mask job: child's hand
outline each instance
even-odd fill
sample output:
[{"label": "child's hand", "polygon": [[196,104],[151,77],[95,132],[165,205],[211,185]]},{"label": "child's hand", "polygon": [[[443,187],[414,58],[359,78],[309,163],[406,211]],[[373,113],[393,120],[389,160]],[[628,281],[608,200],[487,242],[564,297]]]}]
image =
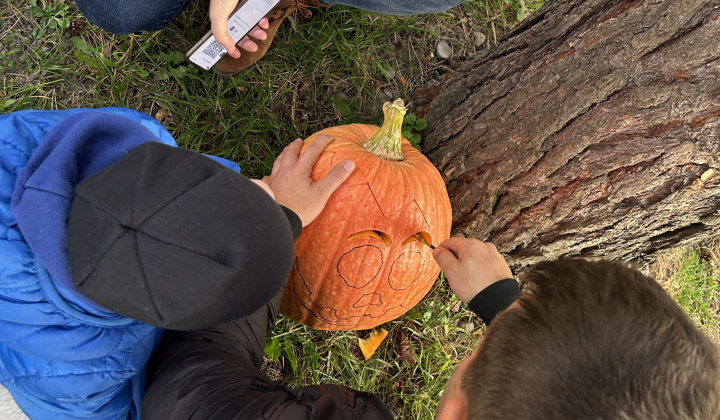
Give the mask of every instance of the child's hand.
[{"label": "child's hand", "polygon": [[[239,0],[211,0],[209,11],[212,32],[216,39],[228,52],[228,54],[234,58],[239,58],[241,55],[229,33],[227,23],[230,16],[237,5]],[[264,40],[268,37],[266,31],[269,27],[269,21],[264,17],[248,34],[257,40]],[[236,44],[242,49],[252,52],[257,51],[258,45],[247,36],[245,36]]]},{"label": "child's hand", "polygon": [[259,186],[267,193],[276,201],[274,193],[269,186],[264,180],[252,179],[249,180],[255,183]]},{"label": "child's hand", "polygon": [[302,156],[298,156],[303,144],[302,139],[297,139],[285,148],[273,164],[271,176],[263,179],[270,187],[274,194],[277,202],[295,212],[300,218],[304,227],[313,221],[322,211],[332,193],[348,178],[355,168],[355,162],[348,160],[342,161],[337,165],[321,180],[316,183],[311,179],[311,172],[321,153],[332,140],[332,136],[320,135],[306,150]]},{"label": "child's hand", "polygon": [[514,277],[503,257],[492,243],[480,241],[476,239],[457,237],[453,237],[440,244],[433,252],[433,256],[443,270],[451,288],[462,302],[468,303],[481,291],[497,281]]}]

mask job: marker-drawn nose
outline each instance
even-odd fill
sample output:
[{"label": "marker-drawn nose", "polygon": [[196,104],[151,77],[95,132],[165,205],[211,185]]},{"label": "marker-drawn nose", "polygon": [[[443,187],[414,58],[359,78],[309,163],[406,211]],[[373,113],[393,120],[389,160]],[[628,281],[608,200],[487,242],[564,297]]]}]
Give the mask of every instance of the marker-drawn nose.
[{"label": "marker-drawn nose", "polygon": [[359,308],[369,306],[382,306],[383,302],[382,301],[382,296],[378,293],[373,292],[373,293],[363,295],[353,306],[353,308]]}]

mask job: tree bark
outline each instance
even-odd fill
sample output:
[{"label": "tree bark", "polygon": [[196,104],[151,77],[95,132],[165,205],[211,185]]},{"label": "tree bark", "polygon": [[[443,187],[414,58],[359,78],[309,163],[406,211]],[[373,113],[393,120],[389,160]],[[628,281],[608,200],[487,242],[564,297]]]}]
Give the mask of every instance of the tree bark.
[{"label": "tree bark", "polygon": [[549,0],[545,6],[509,33],[507,38],[487,53],[472,59],[437,89],[427,89],[418,96],[436,94],[425,114],[430,128],[425,136],[424,151],[445,178],[453,207],[454,234],[493,241],[515,266],[568,255],[626,260],[651,259],[659,250],[720,233],[720,8],[718,0],[657,0],[635,1],[605,0]]}]

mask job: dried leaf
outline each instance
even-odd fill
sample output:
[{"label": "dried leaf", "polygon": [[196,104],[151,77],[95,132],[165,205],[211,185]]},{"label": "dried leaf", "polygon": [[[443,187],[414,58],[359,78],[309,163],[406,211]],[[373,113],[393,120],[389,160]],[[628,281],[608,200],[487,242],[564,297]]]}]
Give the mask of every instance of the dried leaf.
[{"label": "dried leaf", "polygon": [[700,262],[701,261],[705,263],[711,263],[712,259],[713,256],[711,251],[707,248],[701,248],[699,251]]},{"label": "dried leaf", "polygon": [[404,362],[413,366],[416,362],[415,354],[414,353],[412,343],[407,332],[406,331],[402,331],[399,336],[398,349],[398,355],[397,360],[400,362]]},{"label": "dried leaf", "polygon": [[106,57],[110,57],[112,51],[113,45],[114,44],[110,44],[103,48],[103,55]]},{"label": "dried leaf", "polygon": [[165,108],[160,108],[157,112],[154,117],[157,121],[162,123],[168,116],[172,116],[169,110]]},{"label": "dried leaf", "polygon": [[470,321],[466,323],[465,328],[466,332],[471,332],[475,329],[475,325],[473,321],[471,319]]},{"label": "dried leaf", "polygon": [[719,175],[718,172],[713,169],[709,169],[703,173],[700,178],[702,182],[707,183],[714,180],[719,177],[720,177],[720,173]]},{"label": "dried leaf", "polygon": [[388,330],[383,329],[379,331],[374,331],[365,339],[359,339],[359,345],[365,359],[366,361],[373,355],[388,334]]},{"label": "dried leaf", "polygon": [[408,85],[408,83],[406,79],[403,76],[399,75],[397,77],[399,82],[406,86]]},{"label": "dried leaf", "polygon": [[71,20],[70,25],[68,29],[70,36],[77,36],[86,31],[88,27],[88,23],[86,19],[82,17],[78,17]]}]

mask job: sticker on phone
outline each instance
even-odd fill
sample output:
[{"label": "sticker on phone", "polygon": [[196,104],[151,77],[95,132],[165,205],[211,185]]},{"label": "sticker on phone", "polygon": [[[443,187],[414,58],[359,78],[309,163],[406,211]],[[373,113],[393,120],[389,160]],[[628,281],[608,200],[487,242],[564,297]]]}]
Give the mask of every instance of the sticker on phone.
[{"label": "sticker on phone", "polygon": [[[228,31],[235,44],[252,30],[251,29],[276,6],[279,0],[243,0],[239,5],[235,12],[231,15],[228,21]],[[191,49],[186,58],[191,62],[206,70],[216,64],[227,51],[215,38],[210,32],[202,40]]]}]

